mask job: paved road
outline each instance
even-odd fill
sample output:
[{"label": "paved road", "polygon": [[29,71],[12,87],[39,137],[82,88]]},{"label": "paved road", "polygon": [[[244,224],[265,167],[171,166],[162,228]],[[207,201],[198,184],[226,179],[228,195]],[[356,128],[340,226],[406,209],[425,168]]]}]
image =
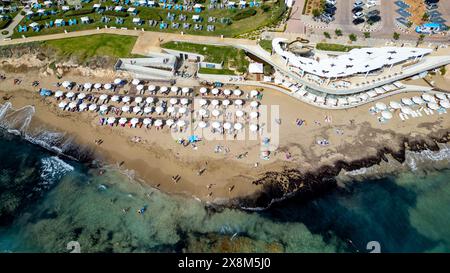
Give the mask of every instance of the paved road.
[{"label": "paved road", "polygon": [[[13,18],[12,22],[9,24],[7,28],[3,29],[0,31],[0,39],[2,39],[2,40],[9,37],[13,34],[14,30],[14,29],[21,21],[24,17],[21,13],[22,10],[20,10],[17,15]],[[1,34],[1,32],[6,31],[4,30],[8,31],[8,34],[5,35]]]},{"label": "paved road", "polygon": [[289,19],[287,21],[286,31],[288,32],[292,32],[302,34],[306,33],[305,32],[305,25],[301,19],[302,11],[303,13],[303,8],[305,4],[305,0],[295,0],[292,9]]}]

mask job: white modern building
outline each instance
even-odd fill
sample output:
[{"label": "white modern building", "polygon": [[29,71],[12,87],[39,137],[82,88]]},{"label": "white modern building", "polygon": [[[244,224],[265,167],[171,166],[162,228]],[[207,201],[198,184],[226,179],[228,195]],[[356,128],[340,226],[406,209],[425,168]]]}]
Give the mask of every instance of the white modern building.
[{"label": "white modern building", "polygon": [[298,68],[302,74],[307,73],[328,79],[354,76],[358,74],[362,74],[366,76],[371,72],[384,68],[390,69],[395,65],[408,61],[420,60],[426,55],[432,52],[432,49],[418,48],[396,47],[364,48],[350,50],[348,53],[340,55],[336,57],[321,59],[316,59],[299,56],[285,49],[284,45],[287,43],[287,39],[281,38],[275,38],[272,42],[273,51],[285,59],[287,64]]}]

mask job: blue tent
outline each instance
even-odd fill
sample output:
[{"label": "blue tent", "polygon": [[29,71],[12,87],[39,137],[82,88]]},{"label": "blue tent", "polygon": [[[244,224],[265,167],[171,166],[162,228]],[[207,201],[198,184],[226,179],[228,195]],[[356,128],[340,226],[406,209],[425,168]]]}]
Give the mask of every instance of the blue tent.
[{"label": "blue tent", "polygon": [[51,91],[47,89],[41,88],[40,91],[40,96],[50,96],[52,95],[52,91]]}]

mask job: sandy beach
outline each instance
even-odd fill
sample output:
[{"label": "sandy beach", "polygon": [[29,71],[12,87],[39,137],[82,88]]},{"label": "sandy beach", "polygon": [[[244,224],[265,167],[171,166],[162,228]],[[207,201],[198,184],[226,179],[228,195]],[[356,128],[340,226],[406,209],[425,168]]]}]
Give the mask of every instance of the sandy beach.
[{"label": "sandy beach", "polygon": [[[165,192],[193,196],[207,202],[221,203],[234,198],[242,198],[256,194],[264,189],[265,183],[253,183],[266,177],[266,173],[294,170],[299,173],[310,173],[318,170],[325,166],[333,166],[340,162],[351,162],[378,156],[381,150],[401,152],[404,148],[405,139],[418,139],[433,142],[428,136],[440,137],[447,136],[450,125],[449,114],[440,114],[428,115],[403,121],[394,113],[394,118],[386,123],[380,123],[375,115],[368,112],[374,103],[346,110],[323,110],[296,100],[275,90],[266,89],[262,91],[261,106],[278,109],[281,123],[277,134],[278,148],[271,153],[269,160],[261,160],[261,137],[252,139],[248,136],[242,140],[204,140],[197,143],[196,147],[179,145],[166,128],[159,131],[154,129],[102,126],[98,125],[99,113],[62,111],[54,97],[40,98],[38,91],[40,87],[56,90],[55,83],[68,79],[75,82],[112,82],[117,75],[114,73],[88,74],[76,68],[59,79],[52,75],[43,75],[30,70],[25,73],[13,73],[7,71],[7,78],[1,82],[2,105],[8,100],[16,110],[27,105],[32,105],[36,108],[30,127],[42,127],[72,135],[77,144],[90,146],[107,164],[112,164],[124,171],[135,171],[136,176],[151,185]],[[303,187],[308,181],[292,184],[280,176],[273,181],[284,189],[287,193]],[[421,94],[415,93],[396,95],[380,100],[387,104],[392,101]],[[248,93],[254,86],[223,86],[231,89],[238,88]],[[267,124],[274,121],[276,111],[267,117]],[[35,80],[41,81],[39,87],[32,87],[31,83]],[[318,145],[319,140],[328,140],[328,145]],[[180,179],[176,184],[171,178],[178,174]],[[22,79],[21,85],[14,84],[14,78]],[[220,152],[213,152],[218,145],[222,146]],[[94,144],[99,138],[103,141],[101,145]],[[301,126],[296,125],[299,119],[304,120]],[[199,87],[194,87],[197,93]],[[139,142],[133,141],[139,137]]]}]

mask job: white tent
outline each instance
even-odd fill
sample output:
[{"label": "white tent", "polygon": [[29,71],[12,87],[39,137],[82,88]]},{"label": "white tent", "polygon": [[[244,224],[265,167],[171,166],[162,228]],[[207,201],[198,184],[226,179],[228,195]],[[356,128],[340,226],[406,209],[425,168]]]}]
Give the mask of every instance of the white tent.
[{"label": "white tent", "polygon": [[258,129],[258,125],[256,124],[250,124],[249,126],[249,130],[253,132],[256,132]]},{"label": "white tent", "polygon": [[132,84],[135,85],[139,85],[140,84],[140,80],[135,78],[135,79],[132,80]]},{"label": "white tent", "polygon": [[382,103],[383,102],[378,102],[378,104],[377,102],[375,106],[378,110],[383,111],[387,109],[387,108],[386,104]]},{"label": "white tent", "polygon": [[414,96],[412,99],[412,101],[416,104],[420,105],[425,103],[423,99],[422,98],[418,96]]},{"label": "white tent", "polygon": [[381,114],[383,118],[388,119],[392,119],[393,116],[391,112],[387,111],[383,111]]},{"label": "white tent", "polygon": [[120,97],[118,95],[114,95],[111,97],[111,101],[116,102],[120,100]]},{"label": "white tent", "polygon": [[125,96],[122,98],[122,102],[126,103],[130,102],[131,98],[129,96]]},{"label": "white tent", "polygon": [[203,87],[201,87],[199,91],[201,94],[206,94],[207,92],[207,88]]},{"label": "white tent", "polygon": [[233,95],[237,96],[241,96],[242,95],[242,91],[240,89],[237,89],[233,90]]},{"label": "white tent", "polygon": [[61,91],[59,90],[55,92],[55,97],[57,98],[62,97],[64,93]]},{"label": "white tent", "polygon": [[207,127],[207,123],[203,121],[199,121],[198,126],[200,128],[206,128]]},{"label": "white tent", "polygon": [[232,94],[230,93],[232,93],[230,89],[225,89],[223,92],[225,96],[228,96]]},{"label": "white tent", "polygon": [[434,102],[430,102],[428,103],[427,104],[428,108],[432,109],[433,110],[438,110],[440,108],[438,104]]},{"label": "white tent", "polygon": [[450,102],[447,100],[442,100],[441,99],[440,104],[442,107],[447,109],[450,108]]},{"label": "white tent", "polygon": [[145,101],[148,103],[153,103],[154,102],[154,98],[152,97],[147,97]]},{"label": "white tent", "polygon": [[395,101],[391,101],[389,104],[390,107],[394,109],[399,109],[401,108],[401,104]]},{"label": "white tent", "polygon": [[218,95],[220,91],[219,89],[215,88],[214,87],[211,91],[212,94],[214,95]]},{"label": "white tent", "polygon": [[402,98],[401,101],[402,103],[408,106],[410,106],[414,104],[414,102],[409,98]]},{"label": "white tent", "polygon": [[93,111],[97,109],[97,105],[95,104],[90,104],[88,109],[91,111]]}]

